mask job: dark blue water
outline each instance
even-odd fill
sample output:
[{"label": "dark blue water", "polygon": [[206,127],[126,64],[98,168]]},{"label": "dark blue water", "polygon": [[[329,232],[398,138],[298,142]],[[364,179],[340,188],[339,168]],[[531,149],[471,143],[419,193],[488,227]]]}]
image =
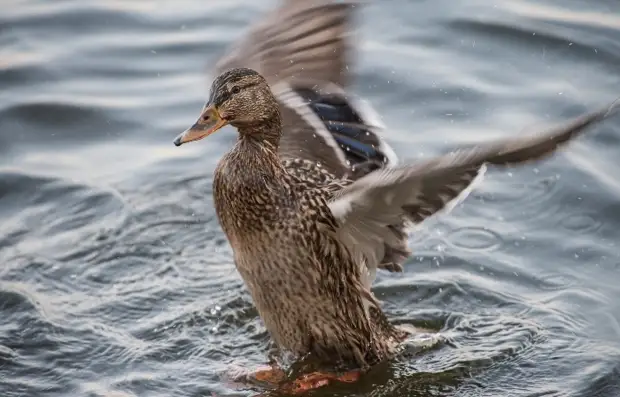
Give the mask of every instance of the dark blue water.
[{"label": "dark blue water", "polygon": [[[221,133],[197,144],[175,148],[170,141],[194,120],[207,94],[210,67],[247,26],[276,3],[241,0],[150,0],[7,0],[0,11],[0,390],[2,397],[75,396],[221,396],[253,393],[229,384],[222,375],[233,366],[252,368],[265,362],[268,339],[233,264],[230,249],[214,215],[210,180],[217,160],[235,138],[233,133]],[[410,239],[415,254],[402,274],[380,273],[375,290],[393,320],[437,330],[444,340],[433,348],[374,369],[358,384],[315,392],[322,395],[423,396],[620,396],[620,123],[611,119],[548,161],[508,171],[490,171],[475,192],[453,212],[430,221]],[[355,76],[354,90],[374,105],[389,128],[385,135],[402,159],[414,159],[447,151],[456,145],[531,132],[609,102],[620,94],[620,4],[615,0],[498,0],[426,1],[386,0],[372,2],[361,14],[357,63],[349,66]]]}]

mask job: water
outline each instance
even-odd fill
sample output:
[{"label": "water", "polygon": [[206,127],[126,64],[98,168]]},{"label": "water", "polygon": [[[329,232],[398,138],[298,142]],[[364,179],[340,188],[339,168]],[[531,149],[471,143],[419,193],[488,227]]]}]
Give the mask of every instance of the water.
[{"label": "water", "polygon": [[[253,367],[266,361],[267,337],[232,262],[231,251],[216,221],[211,196],[211,177],[217,160],[235,138],[231,130],[196,144],[175,148],[170,141],[194,120],[206,96],[210,76],[204,73],[248,24],[275,4],[243,0],[215,1],[9,0],[0,16],[0,386],[2,396],[199,396],[250,395],[221,378],[231,366]],[[620,395],[620,250],[619,122],[615,119],[600,126],[549,161],[509,171],[490,171],[478,189],[449,215],[428,222],[410,241],[415,253],[402,274],[380,273],[375,290],[392,320],[437,330],[445,341],[430,349],[376,368],[358,384],[317,391],[321,395],[424,396],[616,396]],[[366,7],[359,20],[361,45],[354,70],[355,90],[375,106],[390,129],[385,135],[402,159],[412,159],[447,151],[457,145],[529,132],[609,102],[620,94],[620,13],[616,0],[511,0],[427,1],[383,0]]]}]

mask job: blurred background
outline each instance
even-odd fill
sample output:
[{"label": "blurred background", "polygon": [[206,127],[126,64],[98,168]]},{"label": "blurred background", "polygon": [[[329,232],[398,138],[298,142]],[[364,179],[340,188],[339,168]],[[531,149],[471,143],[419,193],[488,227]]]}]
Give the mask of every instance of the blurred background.
[{"label": "blurred background", "polygon": [[[236,137],[230,130],[197,144],[174,148],[171,140],[194,121],[207,96],[211,67],[234,40],[278,2],[241,0],[5,0],[0,13],[0,395],[7,397],[64,396],[199,396],[252,394],[225,381],[222,375],[233,366],[251,367],[265,363],[268,339],[233,264],[230,248],[215,218],[211,196],[212,169]],[[410,240],[415,253],[402,274],[380,273],[375,291],[394,321],[428,327],[440,333],[442,342],[412,358],[403,358],[374,369],[361,383],[334,390],[319,390],[316,394],[396,396],[620,396],[620,162],[620,123],[616,118],[597,127],[549,161],[504,172],[490,171],[476,191],[450,214],[429,221]],[[610,102],[620,95],[620,3],[616,0],[416,0],[380,0],[360,9],[352,91],[370,101],[388,126],[384,136],[404,161],[448,151],[457,145],[537,131]]]}]

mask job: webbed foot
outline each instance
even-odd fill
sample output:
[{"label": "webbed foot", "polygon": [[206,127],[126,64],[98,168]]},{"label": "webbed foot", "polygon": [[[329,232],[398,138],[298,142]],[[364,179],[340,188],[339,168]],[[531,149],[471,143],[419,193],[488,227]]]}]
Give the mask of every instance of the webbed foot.
[{"label": "webbed foot", "polygon": [[339,375],[331,373],[321,372],[314,372],[307,374],[301,376],[290,383],[284,385],[283,389],[294,394],[299,394],[322,387],[335,382],[353,383],[360,379],[361,373],[358,369],[354,371],[350,371]]}]

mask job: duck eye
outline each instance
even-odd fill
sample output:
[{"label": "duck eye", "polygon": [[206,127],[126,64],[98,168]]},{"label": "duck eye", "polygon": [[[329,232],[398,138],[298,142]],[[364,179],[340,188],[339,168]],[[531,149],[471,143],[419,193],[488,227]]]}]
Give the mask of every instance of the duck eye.
[{"label": "duck eye", "polygon": [[234,86],[233,88],[232,86],[231,92],[234,94],[238,94],[241,90],[239,86]]}]

